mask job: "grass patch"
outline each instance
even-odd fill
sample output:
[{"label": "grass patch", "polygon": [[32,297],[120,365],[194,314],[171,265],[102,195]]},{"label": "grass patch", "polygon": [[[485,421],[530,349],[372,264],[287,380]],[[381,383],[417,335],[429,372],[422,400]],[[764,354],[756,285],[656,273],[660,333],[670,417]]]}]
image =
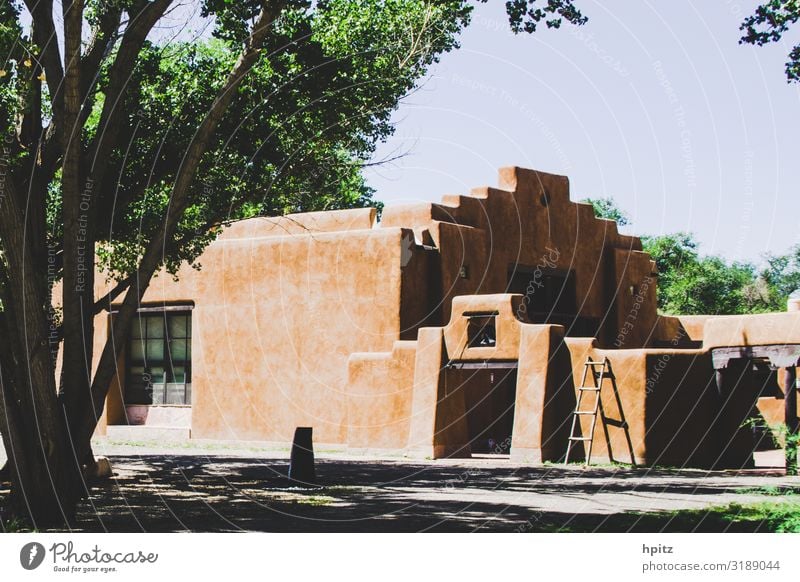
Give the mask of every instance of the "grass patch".
[{"label": "grass patch", "polygon": [[535,522],[521,525],[516,531],[572,533],[592,532],[623,533],[686,533],[690,532],[715,533],[725,532],[748,533],[800,533],[800,495],[783,494],[780,499],[751,503],[733,503],[712,506],[704,509],[680,510],[657,512],[628,512],[603,516],[586,514],[577,515],[565,522],[561,514],[545,514]]},{"label": "grass patch", "polygon": [[759,487],[743,488],[734,490],[738,494],[747,494],[772,496],[795,495],[800,494],[800,488],[788,486],[763,486]]},{"label": "grass patch", "polygon": [[752,503],[742,503],[734,502],[724,505],[714,506],[701,510],[679,510],[668,512],[627,514],[632,518],[631,529],[638,531],[721,531],[754,532],[800,533],[800,496],[783,493],[784,501],[767,501]]}]

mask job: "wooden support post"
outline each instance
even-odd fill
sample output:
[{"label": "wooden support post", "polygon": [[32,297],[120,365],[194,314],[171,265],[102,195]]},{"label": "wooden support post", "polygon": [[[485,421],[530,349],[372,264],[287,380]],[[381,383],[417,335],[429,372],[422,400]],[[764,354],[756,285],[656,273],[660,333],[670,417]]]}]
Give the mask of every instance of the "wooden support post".
[{"label": "wooden support post", "polygon": [[796,368],[792,366],[785,369],[785,379],[784,384],[786,439],[785,447],[786,469],[786,475],[797,475],[797,445],[796,438],[798,434],[797,395],[796,380],[797,382]]}]

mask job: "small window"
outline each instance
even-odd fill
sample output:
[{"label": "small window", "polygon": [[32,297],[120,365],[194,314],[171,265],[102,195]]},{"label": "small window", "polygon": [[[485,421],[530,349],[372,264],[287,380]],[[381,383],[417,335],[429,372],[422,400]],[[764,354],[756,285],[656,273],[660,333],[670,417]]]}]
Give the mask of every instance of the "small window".
[{"label": "small window", "polygon": [[191,405],[191,312],[187,310],[174,310],[152,311],[139,311],[133,323],[127,351],[125,404],[166,405]]},{"label": "small window", "polygon": [[476,314],[474,315],[468,315],[468,344],[470,348],[479,347],[494,347],[496,344],[496,327],[495,322],[496,318],[496,314]]}]

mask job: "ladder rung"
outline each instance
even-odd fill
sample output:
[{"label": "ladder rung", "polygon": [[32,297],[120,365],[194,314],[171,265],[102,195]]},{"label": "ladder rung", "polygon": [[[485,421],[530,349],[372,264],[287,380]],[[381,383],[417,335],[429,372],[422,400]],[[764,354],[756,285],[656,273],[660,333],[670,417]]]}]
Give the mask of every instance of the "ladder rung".
[{"label": "ladder rung", "polygon": [[579,390],[584,391],[600,391],[601,388],[599,387],[587,386],[583,386],[579,387]]},{"label": "ladder rung", "polygon": [[598,413],[594,411],[579,411],[577,410],[573,412],[574,414],[583,415],[593,415]]},{"label": "ladder rung", "polygon": [[585,364],[585,365],[590,366],[603,366],[607,363],[603,361],[587,361]]},{"label": "ladder rung", "polygon": [[592,440],[591,438],[587,437],[570,437],[569,440],[578,441],[588,441]]}]

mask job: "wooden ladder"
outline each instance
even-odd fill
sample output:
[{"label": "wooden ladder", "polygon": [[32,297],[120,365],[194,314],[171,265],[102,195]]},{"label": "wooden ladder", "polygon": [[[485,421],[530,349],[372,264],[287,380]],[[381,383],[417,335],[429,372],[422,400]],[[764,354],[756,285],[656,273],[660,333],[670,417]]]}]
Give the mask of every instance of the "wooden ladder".
[{"label": "wooden ladder", "polygon": [[[609,424],[623,429],[625,433],[630,456],[630,464],[635,467],[635,458],[628,425],[625,418],[615,378],[610,362],[607,357],[600,361],[595,361],[590,358],[585,362],[581,383],[578,389],[578,395],[575,409],[572,415],[572,424],[565,459],[565,465],[569,463],[569,459],[572,447],[577,442],[588,442],[588,447],[585,458],[585,465],[590,465],[595,432],[598,416],[601,420],[608,451],[609,459],[613,464],[614,460],[608,427]],[[607,418],[602,403],[602,388],[606,379],[610,379],[620,416],[619,420]],[[580,429],[581,425],[579,420],[580,416],[591,416],[591,423],[588,437],[577,436],[576,429]],[[588,392],[596,394],[593,407],[587,411],[582,408],[583,395]],[[587,386],[587,377],[591,373],[592,384]]]}]

